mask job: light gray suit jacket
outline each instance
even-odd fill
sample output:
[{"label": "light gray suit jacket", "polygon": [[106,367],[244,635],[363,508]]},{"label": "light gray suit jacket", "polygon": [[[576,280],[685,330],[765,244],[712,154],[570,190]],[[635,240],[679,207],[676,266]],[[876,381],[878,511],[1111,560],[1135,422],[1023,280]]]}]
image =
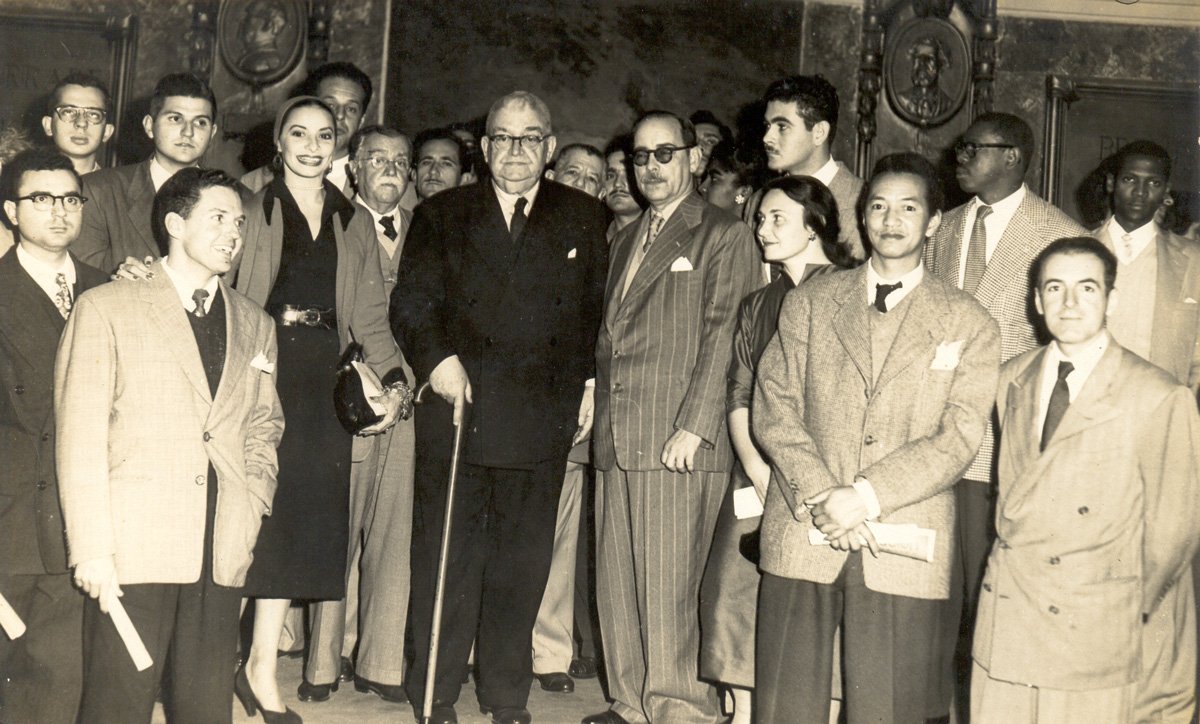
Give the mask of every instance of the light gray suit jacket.
[{"label": "light gray suit jacket", "polygon": [[752,412],[752,429],[774,468],[762,525],[761,569],[777,576],[829,584],[838,577],[848,554],[808,542],[813,519],[802,501],[828,488],[852,483],[858,475],[870,481],[882,506],[881,522],[915,524],[936,531],[935,557],[930,563],[888,554],[862,556],[866,587],[882,593],[929,599],[948,597],[955,510],[952,487],[975,453],[993,403],[999,367],[999,333],[996,324],[973,298],[928,274],[903,302],[909,307],[876,381],[874,377],[865,266],[815,278],[788,294],[780,314],[778,332],[761,357]]},{"label": "light gray suit jacket", "polygon": [[178,294],[159,262],[152,280],[104,284],[80,296],[70,316],[57,356],[55,378],[59,483],[70,565],[113,555],[120,583],[189,583],[198,580],[202,565],[208,465],[214,466],[219,484],[213,543],[213,573],[216,584],[239,587],[244,581],[263,515],[269,513],[277,481],[276,449],[285,425],[275,386],[276,339],[274,324],[258,306],[222,282],[220,287],[226,304],[226,355],[217,396],[212,396],[194,336]]}]

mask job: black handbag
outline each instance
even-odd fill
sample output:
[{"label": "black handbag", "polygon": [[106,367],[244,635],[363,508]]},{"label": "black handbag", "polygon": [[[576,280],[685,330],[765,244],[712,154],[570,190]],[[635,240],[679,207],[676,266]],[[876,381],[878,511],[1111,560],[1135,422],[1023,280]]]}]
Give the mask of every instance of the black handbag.
[{"label": "black handbag", "polygon": [[380,421],[383,417],[369,401],[368,394],[374,396],[382,392],[383,386],[377,375],[365,364],[362,344],[352,341],[347,347],[338,363],[334,389],[334,404],[337,417],[340,423],[347,432],[353,435]]}]

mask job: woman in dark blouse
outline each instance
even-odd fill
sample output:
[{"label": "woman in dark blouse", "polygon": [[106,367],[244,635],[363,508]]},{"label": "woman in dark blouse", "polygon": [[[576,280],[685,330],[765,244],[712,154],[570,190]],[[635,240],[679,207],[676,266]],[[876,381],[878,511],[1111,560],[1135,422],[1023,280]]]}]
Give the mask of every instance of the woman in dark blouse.
[{"label": "woman in dark blouse", "polygon": [[334,151],[337,124],[331,108],[315,97],[303,96],[286,101],[276,116],[275,135],[278,152],[276,175],[246,206],[245,247],[235,287],[259,303],[277,320],[279,347],[277,387],[285,415],[285,432],[279,448],[279,484],[271,513],[260,532],[244,595],[256,598],[253,644],[245,665],[237,674],[235,691],[249,714],[260,708],[267,722],[300,722],[299,716],[283,706],[276,679],[276,648],[291,599],[334,600],[345,597],[350,467],[372,440],[352,438],[337,422],[332,393],[337,363],[351,336],[363,345],[366,362],[382,379],[387,389],[380,400],[388,409],[384,419],[360,435],[378,434],[395,422],[400,405],[400,387],[404,381],[399,352],[387,322],[387,306],[373,223],[324,178]]},{"label": "woman in dark blouse", "polygon": [[749,724],[752,720],[751,702],[754,683],[754,645],[757,599],[760,577],[755,562],[746,559],[739,550],[743,538],[756,532],[762,516],[739,519],[735,516],[734,492],[752,486],[760,502],[765,501],[771,470],[755,443],[750,428],[750,412],[756,368],[761,354],[776,331],[779,312],[787,292],[814,276],[851,266],[850,255],[837,244],[839,229],[836,201],[824,185],[809,176],[776,178],[764,187],[754,227],[766,261],[782,271],[771,283],[747,296],[741,303],[728,379],[727,402],[728,426],[737,458],[729,489],[721,509],[701,593],[701,676],[727,685],[733,691],[735,724]]}]

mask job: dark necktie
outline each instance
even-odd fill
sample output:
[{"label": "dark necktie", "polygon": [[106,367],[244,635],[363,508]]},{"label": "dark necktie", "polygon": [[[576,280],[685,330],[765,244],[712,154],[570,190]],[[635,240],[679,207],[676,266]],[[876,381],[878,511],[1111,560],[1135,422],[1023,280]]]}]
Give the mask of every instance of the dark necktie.
[{"label": "dark necktie", "polygon": [[514,242],[518,240],[528,219],[525,210],[528,202],[524,196],[517,199],[511,220],[510,227],[510,237]]},{"label": "dark necktie", "polygon": [[398,235],[394,222],[394,217],[391,215],[380,217],[380,223],[384,234],[389,240],[394,241],[397,239]]},{"label": "dark necktie", "polygon": [[980,205],[977,209],[968,246],[962,289],[970,294],[974,294],[978,287],[986,269],[986,251],[987,241],[985,220],[993,211],[992,207],[985,205]]},{"label": "dark necktie", "polygon": [[888,309],[886,305],[886,297],[892,292],[902,287],[902,282],[898,282],[894,284],[876,284],[876,292],[874,302],[875,309],[882,313],[886,313]]},{"label": "dark necktie", "polygon": [[1044,450],[1062,419],[1070,404],[1069,388],[1066,379],[1075,368],[1070,361],[1060,361],[1058,369],[1057,380],[1051,394],[1041,437],[1040,449]]},{"label": "dark necktie", "polygon": [[191,314],[200,320],[205,317],[207,313],[205,309],[205,301],[209,295],[208,291],[204,289],[196,289],[193,293],[192,298],[196,307],[192,310]]}]

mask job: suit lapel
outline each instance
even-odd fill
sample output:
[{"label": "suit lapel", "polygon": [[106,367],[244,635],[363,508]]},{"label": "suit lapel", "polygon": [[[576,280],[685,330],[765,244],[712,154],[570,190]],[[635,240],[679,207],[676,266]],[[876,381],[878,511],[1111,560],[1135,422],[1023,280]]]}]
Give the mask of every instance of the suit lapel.
[{"label": "suit lapel", "polygon": [[644,227],[649,216],[646,211],[638,219],[617,233],[611,243],[610,252],[610,263],[607,281],[605,317],[605,324],[610,330],[615,322],[623,299],[621,293],[624,283],[625,274],[636,244],[644,232]]},{"label": "suit lapel", "polygon": [[1107,348],[1097,365],[1088,378],[1076,398],[1067,409],[1047,446],[1047,451],[1089,428],[1115,417],[1119,412],[1112,400],[1112,384],[1117,379],[1124,351],[1110,335]]},{"label": "suit lapel", "polygon": [[943,328],[941,321],[947,307],[944,294],[936,279],[930,275],[906,297],[909,307],[901,323],[887,356],[884,360],[876,386],[881,388],[912,364],[917,359],[925,356],[930,347],[931,341],[936,342],[940,339]]},{"label": "suit lapel", "polygon": [[[1034,197],[1031,191],[1026,189],[1025,196],[1006,227],[989,260],[974,296],[982,306],[988,307],[995,298],[1014,282],[1014,276],[1026,274],[1028,270],[1028,260],[1033,258],[1035,252],[1029,248],[1031,240],[1035,241],[1041,237],[1031,218],[1032,205]],[[1023,285],[1027,284],[1027,280],[1023,278],[1018,281]],[[957,266],[955,273],[957,282]]]},{"label": "suit lapel", "polygon": [[172,351],[185,375],[202,399],[211,404],[212,398],[195,338],[179,297],[168,275],[162,268],[162,263],[158,262],[152,268],[155,273],[154,277],[144,282],[137,282],[142,299],[149,307],[149,318],[161,332],[163,346]]},{"label": "suit lapel", "polygon": [[957,288],[958,280],[959,263],[962,247],[962,242],[965,232],[965,225],[967,204],[963,204],[949,213],[943,221],[943,227],[947,230],[947,234],[942,237],[947,243],[935,244],[933,249],[935,260],[933,267],[934,273],[947,284]]},{"label": "suit lapel", "polygon": [[65,322],[58,310],[45,293],[20,265],[13,247],[0,260],[0,289],[6,290],[0,297],[0,328],[15,342],[14,346],[33,368],[44,367],[46,359],[53,360]]},{"label": "suit lapel", "polygon": [[471,245],[497,277],[498,281],[506,279],[515,255],[509,233],[498,198],[490,182],[478,184],[470,212],[472,218],[467,220],[468,237]]},{"label": "suit lapel", "polygon": [[1005,419],[1001,421],[1001,435],[1005,458],[1013,461],[1015,465],[1012,490],[1005,491],[1005,513],[1014,514],[1024,497],[1035,488],[1039,475],[1032,474],[1039,463],[1039,452],[1038,419],[1040,412],[1040,389],[1041,373],[1047,348],[1043,347],[1011,383],[1006,391],[1006,404]]},{"label": "suit lapel", "polygon": [[222,280],[219,287],[224,295],[226,314],[226,350],[221,377],[213,404],[214,408],[225,403],[233,393],[232,389],[237,381],[244,378],[238,372],[249,365],[254,349],[254,340],[250,334],[249,325],[242,307],[233,297],[233,292]]},{"label": "suit lapel", "polygon": [[[136,229],[147,253],[156,258],[163,254],[154,239],[150,222],[152,215],[152,207],[155,191],[150,174],[150,161],[146,161],[138,166],[130,183],[127,212],[131,226]],[[114,263],[124,261],[114,259]]]},{"label": "suit lapel", "polygon": [[692,240],[691,231],[701,221],[704,201],[694,191],[684,199],[666,222],[643,259],[622,301],[622,307],[630,300],[644,293],[658,276],[666,272],[676,259],[685,254],[686,248]]},{"label": "suit lapel", "polygon": [[867,305],[865,300],[866,264],[859,267],[856,274],[845,276],[835,295],[835,301],[840,307],[834,316],[833,325],[835,333],[868,386],[872,386],[873,372],[871,356],[870,330]]}]

